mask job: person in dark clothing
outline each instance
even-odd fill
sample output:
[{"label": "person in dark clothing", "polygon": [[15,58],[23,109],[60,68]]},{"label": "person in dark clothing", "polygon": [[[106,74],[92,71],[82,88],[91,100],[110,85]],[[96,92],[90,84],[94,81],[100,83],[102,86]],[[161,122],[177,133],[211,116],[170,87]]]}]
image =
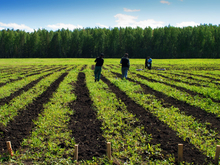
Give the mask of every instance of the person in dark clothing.
[{"label": "person in dark clothing", "polygon": [[96,62],[95,71],[94,69],[95,78],[95,82],[100,80],[101,74],[102,66],[104,62],[103,58],[104,56],[104,55],[102,52],[99,57],[97,57],[95,61]]},{"label": "person in dark clothing", "polygon": [[147,67],[150,71],[151,69],[152,63],[152,59],[149,55],[145,61],[145,69]]},{"label": "person in dark clothing", "polygon": [[124,57],[121,58],[120,64],[122,64],[122,69],[121,67],[122,75],[122,79],[126,78],[124,79],[126,79],[127,77],[127,73],[129,69],[130,65],[130,62],[128,58],[128,53],[125,53]]}]

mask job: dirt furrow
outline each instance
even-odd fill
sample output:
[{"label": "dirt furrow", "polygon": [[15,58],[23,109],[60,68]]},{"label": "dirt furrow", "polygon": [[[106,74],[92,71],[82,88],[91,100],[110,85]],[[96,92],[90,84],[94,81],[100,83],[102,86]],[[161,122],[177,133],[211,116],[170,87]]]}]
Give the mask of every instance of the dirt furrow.
[{"label": "dirt furrow", "polygon": [[50,85],[45,92],[44,92],[38,97],[32,102],[34,103],[29,104],[25,109],[19,110],[18,115],[11,121],[10,121],[6,127],[0,126],[0,134],[1,132],[0,141],[0,155],[2,155],[2,151],[6,150],[6,141],[11,141],[13,150],[18,150],[23,139],[28,137],[31,133],[31,131],[35,126],[35,125],[32,120],[36,120],[38,116],[43,110],[43,105],[48,102],[52,96],[53,93],[55,92],[59,85],[63,80],[68,73],[64,73]]},{"label": "dirt furrow", "polygon": [[[145,76],[138,74],[136,74],[137,76],[148,81],[152,82],[156,82],[164,84],[172,87],[185,92],[193,96],[196,96],[197,95],[202,98],[206,98],[207,97],[203,95],[192,91],[185,88],[181,87],[171,84],[164,82],[159,81],[145,77]],[[214,102],[219,103],[220,103],[220,100],[218,100],[208,97],[210,99]]]},{"label": "dirt furrow", "polygon": [[[24,78],[22,77],[20,77],[16,79],[11,79],[5,83],[0,83],[0,87],[1,87],[9,83],[10,83],[21,80],[22,79]],[[67,67],[63,68],[57,67],[59,68],[51,69],[46,71],[42,71],[45,72],[54,70],[59,71],[65,69],[67,69],[65,68]],[[32,73],[30,74],[25,76],[25,77],[29,77],[35,75],[43,73],[41,72],[34,72],[36,73]]]},{"label": "dirt furrow", "polygon": [[88,65],[83,65],[80,71],[83,71],[87,66]]},{"label": "dirt furrow", "polygon": [[[220,118],[215,115],[216,114],[206,112],[206,111],[198,107],[192,106],[187,103],[183,101],[178,100],[172,97],[170,97],[163,93],[158,91],[154,90],[146,85],[129,78],[127,79],[140,85],[144,91],[145,94],[151,94],[157,97],[157,98],[163,105],[163,106],[168,108],[172,106],[173,106],[179,109],[181,111],[179,112],[184,112],[185,114],[189,116],[193,116],[196,120],[202,123],[206,123],[207,122],[211,124],[212,125],[207,125],[207,129],[212,129],[218,131],[220,134]],[[120,77],[120,74],[112,72],[115,74],[119,77]]]},{"label": "dirt furrow", "polygon": [[39,81],[48,76],[52,74],[53,73],[50,73],[46,75],[41,77],[36,80],[33,81],[25,86],[18,90],[13,93],[11,93],[11,95],[7,97],[0,99],[0,105],[4,105],[9,103],[10,101],[24,92],[28,91],[29,89],[36,85]]},{"label": "dirt furrow", "polygon": [[[208,76],[201,75],[197,74],[187,73],[177,74],[171,73],[178,76],[188,77],[187,78],[195,80],[199,80],[198,79],[191,77],[192,76],[197,76],[198,77],[199,76],[205,78],[207,78],[213,81],[219,81],[220,79]],[[188,76],[188,75],[192,75],[190,76]]]},{"label": "dirt furrow", "polygon": [[8,81],[4,83],[0,83],[0,87],[1,87],[7,84],[8,83],[15,82],[13,81],[18,81],[22,79],[20,76],[19,78],[15,79],[11,79]]},{"label": "dirt furrow", "polygon": [[93,103],[89,95],[89,91],[86,85],[85,79],[85,75],[83,72],[79,72],[78,78],[76,83],[71,85],[75,86],[75,90],[73,91],[77,97],[76,101],[70,103],[70,107],[74,112],[69,122],[69,129],[72,130],[72,137],[74,137],[76,143],[79,144],[79,152],[78,154],[79,160],[92,160],[93,157],[100,157],[105,154],[106,154],[106,144],[105,139],[102,135],[103,133],[101,129],[102,125],[101,121],[97,119],[97,112],[92,109],[92,105]]},{"label": "dirt furrow", "polygon": [[[180,80],[174,79],[164,75],[162,74],[156,74],[157,75],[165,78],[172,81],[175,81],[175,82],[181,82],[190,85],[200,86],[200,87],[209,87],[208,85],[203,85],[199,83],[186,82],[186,81],[183,82],[183,81]],[[155,74],[155,73],[154,73]],[[198,81],[198,80],[197,80]],[[218,87],[217,88],[218,88]]]},{"label": "dirt furrow", "polygon": [[151,112],[137,104],[122,91],[103,76],[102,75],[101,80],[107,84],[112,91],[116,94],[117,98],[122,100],[125,104],[127,106],[127,110],[131,113],[135,114],[137,118],[139,118],[141,124],[145,127],[145,131],[149,134],[151,134],[153,139],[152,139],[150,143],[154,145],[159,144],[161,144],[160,147],[162,149],[162,153],[165,155],[170,154],[174,154],[176,162],[177,164],[178,157],[177,153],[178,149],[178,144],[181,144],[180,143],[184,145],[184,160],[185,162],[201,164],[208,164],[206,160],[208,160],[208,162],[212,162],[213,160],[207,157],[191,144],[178,137],[176,131],[174,131],[156,117],[150,113]]}]

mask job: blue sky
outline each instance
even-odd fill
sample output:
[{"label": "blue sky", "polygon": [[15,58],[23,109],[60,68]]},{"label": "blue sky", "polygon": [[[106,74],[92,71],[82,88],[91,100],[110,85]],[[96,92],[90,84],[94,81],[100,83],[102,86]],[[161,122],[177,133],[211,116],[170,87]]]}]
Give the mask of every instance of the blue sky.
[{"label": "blue sky", "polygon": [[169,25],[177,27],[192,26],[196,26],[202,24],[207,24],[220,25],[220,0],[0,0],[0,30],[5,29],[16,29],[24,30],[27,32],[32,32],[37,29],[56,30],[64,28],[72,30],[76,28],[93,28],[97,27],[104,28],[124,27],[129,26],[134,28],[138,26],[144,28],[149,26],[153,28],[168,26]]}]

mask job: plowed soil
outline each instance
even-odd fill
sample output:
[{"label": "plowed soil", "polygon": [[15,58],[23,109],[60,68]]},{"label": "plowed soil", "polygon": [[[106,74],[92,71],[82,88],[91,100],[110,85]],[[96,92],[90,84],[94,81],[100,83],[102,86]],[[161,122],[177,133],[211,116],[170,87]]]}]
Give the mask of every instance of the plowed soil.
[{"label": "plowed soil", "polygon": [[72,137],[74,137],[76,143],[79,144],[79,149],[78,156],[79,160],[92,160],[92,157],[101,157],[106,154],[106,143],[105,138],[101,135],[103,134],[101,129],[102,125],[101,121],[97,119],[97,115],[95,110],[91,107],[93,103],[89,96],[89,91],[87,87],[86,88],[85,75],[83,72],[80,72],[76,83],[71,85],[75,86],[75,90],[73,91],[77,97],[76,101],[75,101],[70,104],[70,108],[74,111],[74,113],[71,117],[71,119],[69,125],[69,129],[72,130]]},{"label": "plowed soil", "polygon": [[4,105],[7,104],[13,99],[17,96],[18,96],[24,92],[28,91],[30,89],[35,85],[41,80],[47,76],[48,76],[53,73],[49,73],[51,74],[48,74],[37,79],[38,80],[33,81],[25,86],[16,91],[17,92],[11,93],[11,94],[10,96],[0,99],[0,105]]},{"label": "plowed soil", "polygon": [[[177,152],[178,154],[178,144],[183,144],[184,146],[183,153],[184,151],[184,161],[186,162],[198,164],[208,164],[208,162],[213,162],[213,160],[207,157],[191,144],[188,142],[183,140],[177,136],[177,132],[168,127],[168,126],[153,115],[148,110],[137,104],[118,88],[107,79],[103,76],[101,78],[102,82],[103,81],[107,84],[112,91],[116,94],[117,98],[121,99],[125,104],[127,106],[127,110],[131,113],[135,114],[137,118],[139,118],[141,125],[145,126],[145,131],[149,134],[151,134],[153,138],[150,143],[154,145],[159,144],[161,144],[160,148],[162,148],[163,152],[162,150],[163,155],[172,154],[175,156],[176,163],[177,163],[178,157]],[[122,77],[118,73],[118,78]]]},{"label": "plowed soil", "polygon": [[[177,86],[173,84],[170,84],[166,82],[163,82],[148,78],[139,74],[136,75],[139,77],[145,79],[152,82],[157,82],[162,83],[166,85],[168,85],[172,87],[180,90],[190,94],[190,95],[195,96],[197,95],[202,98],[206,98],[207,97],[199,93],[197,93],[195,92],[182,87]],[[215,100],[215,99],[209,97],[209,100],[210,98],[213,102],[220,103],[220,101],[219,100]]]},{"label": "plowed soil", "polygon": [[[164,107],[168,107],[173,106],[179,108],[179,110],[189,116],[193,116],[194,118],[200,122],[205,123],[207,122],[211,124],[212,125],[207,125],[208,129],[218,130],[216,131],[220,132],[220,126],[219,121],[220,123],[220,118],[215,115],[215,114],[207,112],[204,110],[198,107],[192,106],[188,104],[187,103],[176,99],[168,96],[161,92],[156,91],[145,85],[130,78],[128,78],[128,80],[140,84],[146,94],[151,94],[156,96],[158,100],[160,100],[164,106]],[[197,95],[196,94],[184,88],[180,88],[175,86],[176,89],[182,90],[186,92],[186,91],[193,96]],[[155,82],[155,80],[151,79],[148,78],[141,75],[137,74],[138,76],[151,82]],[[117,76],[121,76],[119,74],[115,73]],[[168,83],[167,85],[169,85]]]},{"label": "plowed soil", "polygon": [[35,127],[35,125],[32,120],[36,120],[38,116],[43,110],[43,104],[47,103],[50,99],[53,93],[54,92],[55,92],[59,85],[63,80],[67,73],[64,73],[48,87],[46,91],[44,92],[30,104],[24,109],[19,110],[18,115],[11,121],[10,121],[6,127],[2,126],[0,126],[0,134],[1,132],[0,141],[0,155],[1,155],[6,152],[6,141],[11,141],[12,145],[12,149],[15,151],[19,149],[24,138],[26,138],[31,134],[31,130]]},{"label": "plowed soil", "polygon": [[[89,95],[89,91],[86,85],[85,76],[83,72],[80,71],[76,82],[71,84],[75,90],[71,91],[78,97],[75,101],[70,103],[69,106],[74,112],[69,122],[69,128],[72,132],[72,137],[74,137],[76,143],[79,144],[79,151],[78,160],[90,160],[94,157],[103,157],[106,153],[106,140],[102,135],[103,133],[101,129],[102,125],[102,121],[98,120],[96,111],[92,101]],[[213,163],[213,160],[209,158],[198,150],[195,146],[190,143],[190,139],[184,140],[177,136],[177,132],[174,131],[161,121],[149,111],[136,103],[123,92],[102,75],[101,80],[108,85],[109,89],[116,94],[117,98],[123,101],[127,107],[127,110],[131,113],[135,114],[139,120],[138,124],[143,125],[147,133],[152,135],[152,139],[150,143],[153,145],[161,144],[162,153],[165,157],[170,154],[174,154],[177,165],[178,144],[184,144],[184,161],[195,164],[207,164],[211,162]],[[23,139],[28,137],[35,126],[33,122],[43,110],[43,105],[48,102],[60,84],[68,73],[64,73],[56,80],[55,80],[47,90],[24,109],[19,110],[18,115],[11,121],[10,121],[6,127],[0,125],[0,155],[6,152],[6,141],[12,141],[12,148],[14,151],[18,150]],[[219,119],[214,115],[206,112],[200,108],[191,106],[186,103],[167,96],[160,92],[156,91],[145,85],[135,81],[137,83],[140,84],[146,94],[151,94],[156,96],[162,103],[164,107],[168,107],[172,106],[177,107],[187,115],[191,115],[201,122],[207,122],[211,123],[210,128],[215,129],[220,132]],[[0,105],[7,104],[11,101],[10,100],[33,87],[38,82],[43,78],[41,77],[6,98],[0,100]],[[143,78],[153,82],[154,80],[138,75]],[[150,157],[153,159],[161,159],[164,157]],[[119,78],[122,76],[118,73],[114,73]],[[186,93],[195,94],[185,89]],[[85,69],[87,65],[84,65],[81,70]],[[133,79],[128,78],[128,81],[134,81]],[[94,69],[94,65],[90,68]],[[183,91],[184,89],[177,88]]]},{"label": "plowed soil", "polygon": [[[18,79],[10,79],[6,82],[4,83],[0,83],[0,87],[1,87],[7,84],[8,83],[10,83],[21,80],[23,78],[21,77],[16,78]],[[53,68],[45,71],[48,72],[53,70],[56,71],[54,70],[58,71],[66,68],[67,67],[63,68],[59,67],[57,68]],[[28,74],[24,76],[24,77],[28,77],[42,73],[43,72],[33,72],[35,73]],[[26,74],[24,73],[20,74],[22,75]],[[28,73],[28,71],[26,72]]]}]

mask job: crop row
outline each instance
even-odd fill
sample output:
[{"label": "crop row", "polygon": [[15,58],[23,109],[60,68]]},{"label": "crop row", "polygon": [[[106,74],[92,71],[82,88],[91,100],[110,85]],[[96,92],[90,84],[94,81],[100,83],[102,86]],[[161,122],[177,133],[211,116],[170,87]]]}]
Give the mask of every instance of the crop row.
[{"label": "crop row", "polygon": [[[208,155],[206,156],[214,157],[215,153],[215,147],[218,143],[219,145],[219,140],[216,140],[215,138],[217,134],[214,130],[207,130],[206,126],[204,124],[194,120],[191,116],[187,116],[179,112],[179,109],[174,107],[166,108],[164,108],[162,104],[160,104],[154,96],[149,95],[141,93],[141,86],[137,90],[138,85],[134,83],[127,81],[123,81],[116,79],[115,79],[114,75],[111,76],[108,72],[108,77],[111,82],[117,86],[122,90],[130,97],[134,100],[139,104],[148,109],[161,120],[171,127],[172,129],[177,131],[179,136],[183,138],[185,141],[188,137],[190,141],[190,142],[205,153]],[[165,88],[159,86],[160,84],[151,83],[146,81],[147,85],[151,85],[151,87],[155,87],[155,90],[163,89],[164,92]],[[170,91],[172,88],[168,90]],[[136,89],[134,87],[135,85]]]},{"label": "crop row", "polygon": [[[149,143],[152,138],[151,135],[144,131],[144,127],[140,124],[139,119],[136,118],[134,114],[130,113],[127,109],[126,105],[124,103],[121,99],[117,99],[116,95],[109,89],[107,84],[101,81],[96,85],[94,82],[93,71],[87,69],[86,73],[87,85],[89,89],[95,108],[98,113],[98,118],[103,121],[102,125],[103,135],[106,139],[108,141],[112,143],[113,157],[114,162],[121,163],[127,162],[133,164],[138,163],[142,163],[144,162],[150,164],[155,164],[156,162],[151,160],[151,158],[156,157],[160,158],[163,157],[160,151],[159,145],[152,145]],[[167,163],[166,159],[165,162],[157,160],[159,164]],[[170,160],[173,160],[172,156],[170,156]]]},{"label": "crop row", "polygon": [[[133,73],[129,73],[130,78],[123,80],[120,79],[120,69],[113,66],[105,66],[102,72],[102,79],[98,82],[94,82],[93,70],[91,66],[86,66],[80,65],[75,68],[71,66],[59,71],[47,71],[31,76],[22,78],[21,80],[5,85],[0,88],[1,100],[10,96],[23,88],[36,81],[30,88],[18,94],[8,102],[1,106],[0,119],[2,126],[0,132],[5,140],[9,140],[13,137],[21,136],[22,140],[14,147],[16,152],[14,157],[9,161],[16,163],[21,163],[52,164],[56,162],[58,164],[68,164],[73,163],[74,145],[78,143],[83,151],[79,151],[81,164],[99,164],[103,163],[108,164],[121,164],[125,163],[130,164],[171,164],[177,162],[177,143],[183,143],[185,148],[185,161],[197,163],[212,162],[215,155],[216,145],[220,142],[218,135],[220,128],[214,128],[214,124],[210,122],[203,122],[199,119],[199,115],[195,118],[170,102],[163,101],[166,97],[175,98],[177,101],[184,102],[189,106],[194,106],[198,108],[196,112],[210,113],[219,116],[219,103],[214,102],[210,99],[192,95],[179,89],[172,87],[172,85],[176,85],[176,81],[168,81],[168,78],[160,76],[153,71],[145,72],[137,72],[131,67]],[[22,134],[16,135],[11,128],[18,121],[26,120],[25,115],[21,115],[27,111],[34,112],[33,117],[30,114],[30,120],[26,121],[31,125],[27,130],[32,130],[24,136]],[[112,146],[112,161],[108,161],[104,151],[103,142],[111,142]],[[190,83],[179,83],[179,87],[188,89]],[[91,152],[93,156],[88,159],[82,159],[85,155],[89,155]],[[96,127],[100,127],[101,130],[93,129],[92,124]],[[167,71],[165,76],[172,78]],[[94,141],[98,148],[92,146]],[[20,132],[24,129],[21,125]],[[12,133],[11,137],[9,137],[9,133]],[[16,142],[12,140],[12,145]]]},{"label": "crop row", "polygon": [[[167,95],[177,99],[178,100],[184,101],[191,105],[202,108],[208,112],[213,113],[219,116],[219,90],[215,88],[209,88],[197,87],[193,85],[189,85],[184,83],[172,81],[166,79],[162,77],[157,76],[148,72],[136,72],[137,74],[133,73],[130,77],[134,78],[132,79],[139,80],[145,84],[150,86],[154,89],[167,94]],[[206,96],[201,97],[200,93],[204,93],[202,94]],[[114,70],[119,73],[121,72],[118,70]]]},{"label": "crop row", "polygon": [[[219,90],[214,88],[209,90],[202,89],[204,88],[202,87],[197,87],[188,85],[184,83],[181,83],[169,81],[161,77],[158,77],[151,74],[147,72],[138,72],[137,75],[135,74],[132,75],[135,80],[138,80],[147,85],[151,87],[155,90],[159,91],[166,94],[167,95],[176,99],[179,100],[183,101],[191,105],[202,108],[204,110],[210,113],[217,114],[215,115],[219,116],[219,101],[214,100],[214,102],[212,97],[218,98],[219,96]],[[201,97],[200,93],[196,93],[200,91],[204,92],[203,93],[207,92],[206,98],[205,96]],[[195,93],[190,92],[190,88]],[[119,74],[119,70],[115,70],[118,72]],[[213,91],[213,93],[211,92],[209,91]],[[198,91],[194,90],[197,89]],[[207,97],[210,96],[212,96],[211,97]]]},{"label": "crop row", "polygon": [[[46,72],[56,69],[57,67],[55,67],[49,68],[45,67],[43,68],[31,68],[25,71],[23,70],[20,71],[22,72],[15,72],[5,75],[5,76],[1,74],[1,78],[0,83],[2,84],[18,80],[23,78],[26,77],[30,76],[44,72]],[[60,67],[58,67],[58,68],[62,68]]]},{"label": "crop row", "polygon": [[[184,75],[180,73],[178,74],[176,73],[174,74],[170,72],[166,72],[160,73],[154,72],[154,74],[156,74],[160,76],[168,79],[172,81],[180,82],[185,83],[191,85],[201,86],[206,87],[219,88],[218,84],[215,82],[213,82],[213,80],[209,78],[198,77],[192,76],[188,75],[190,76],[184,76]],[[152,75],[151,73],[148,74]]]},{"label": "crop row", "polygon": [[[26,92],[21,94],[20,96],[16,97],[9,102],[9,104],[6,104],[1,107],[0,118],[2,122],[3,125],[7,125],[7,124],[13,117],[17,115],[17,113],[20,109],[24,109],[27,105],[33,102],[33,100],[43,93],[51,83],[61,75],[62,71],[60,72],[56,72],[53,74],[43,79],[32,88]],[[23,85],[22,83],[21,85]]]},{"label": "crop row", "polygon": [[[146,75],[146,73],[143,75],[147,76],[147,77],[162,83],[167,83],[171,85],[175,85],[175,86],[184,88],[190,91],[203,95],[204,97],[208,97],[213,99],[218,100],[220,101],[220,93],[218,89],[219,88],[216,84],[210,83],[203,84],[199,84],[200,80],[191,82],[189,81],[192,84],[185,83],[184,80],[179,82],[172,78],[167,78],[163,76],[147,73]],[[142,73],[141,71],[140,73]]]},{"label": "crop row", "polygon": [[30,83],[32,81],[34,81],[40,77],[42,77],[46,75],[51,74],[54,72],[56,72],[60,70],[60,68],[56,69],[52,69],[54,70],[48,69],[50,70],[44,70],[41,72],[34,73],[34,74],[32,73],[27,76],[27,75],[20,79],[17,79],[17,81],[14,81],[10,83],[5,84],[4,87],[0,88],[0,99],[7,97],[12,93],[22,88],[26,85]]},{"label": "crop row", "polygon": [[36,162],[42,161],[46,164],[53,161],[62,164],[62,158],[65,157],[68,159],[64,161],[66,162],[71,161],[71,157],[73,157],[75,141],[73,137],[72,139],[70,135],[72,131],[68,129],[68,123],[73,112],[69,107],[69,103],[76,100],[76,96],[72,93],[73,87],[71,84],[75,82],[77,79],[78,70],[71,70],[68,74],[60,84],[57,90],[53,95],[49,102],[44,105],[44,109],[43,113],[39,115],[38,119],[34,121],[36,126],[33,130],[29,138],[25,139],[22,144],[24,148],[29,148],[20,151],[17,155],[19,159],[24,161],[28,159],[31,159],[33,163]]},{"label": "crop row", "polygon": [[[218,116],[220,115],[219,112],[219,103],[214,101],[211,100],[213,99],[206,97],[200,97],[199,94],[192,95],[190,94],[192,93],[188,92],[189,88],[194,89],[194,86],[187,85],[183,83],[176,83],[168,82],[165,84],[164,85],[164,81],[155,82],[151,82],[147,80],[146,81],[143,77],[141,78],[136,78],[138,79],[145,84],[149,85],[151,87],[156,90],[164,93],[178,100],[184,101],[189,104],[194,106],[199,107],[207,111],[208,112],[216,114]],[[218,93],[216,94],[220,93],[216,89],[213,91],[217,91],[212,95],[215,95],[217,97],[215,94]],[[142,75],[146,77],[148,76],[148,74],[144,73],[140,75]],[[177,87],[180,87],[185,89],[183,90],[181,89],[177,89]],[[176,88],[172,86],[173,85],[177,86],[176,87]],[[201,87],[198,89],[201,89],[203,91]],[[211,96],[210,90],[209,93]],[[194,92],[198,92],[200,91],[196,91]]]},{"label": "crop row", "polygon": [[21,75],[25,74],[29,72],[37,71],[38,69],[40,70],[44,70],[42,69],[46,68],[46,66],[42,67],[42,66],[35,67],[37,66],[19,66],[21,67],[12,68],[14,67],[1,69],[1,78],[6,78],[13,77],[17,75]]},{"label": "crop row", "polygon": [[[18,150],[19,147],[21,143],[25,137],[29,136],[29,131],[30,129],[31,131],[34,126],[33,120],[37,120],[36,119],[41,112],[42,110],[42,106],[43,102],[48,102],[51,94],[49,93],[54,92],[52,88],[57,89],[56,84],[60,82],[65,75],[65,70],[57,72],[53,74],[44,78],[33,87],[26,92],[14,98],[10,103],[3,106],[6,109],[3,109],[2,118],[2,123],[0,123],[6,125],[0,128],[1,132],[3,136],[0,138],[1,142],[1,144],[4,140],[12,140],[15,151]],[[69,68],[66,69],[68,70],[72,68],[73,67]],[[2,147],[3,144],[0,145]]]}]

